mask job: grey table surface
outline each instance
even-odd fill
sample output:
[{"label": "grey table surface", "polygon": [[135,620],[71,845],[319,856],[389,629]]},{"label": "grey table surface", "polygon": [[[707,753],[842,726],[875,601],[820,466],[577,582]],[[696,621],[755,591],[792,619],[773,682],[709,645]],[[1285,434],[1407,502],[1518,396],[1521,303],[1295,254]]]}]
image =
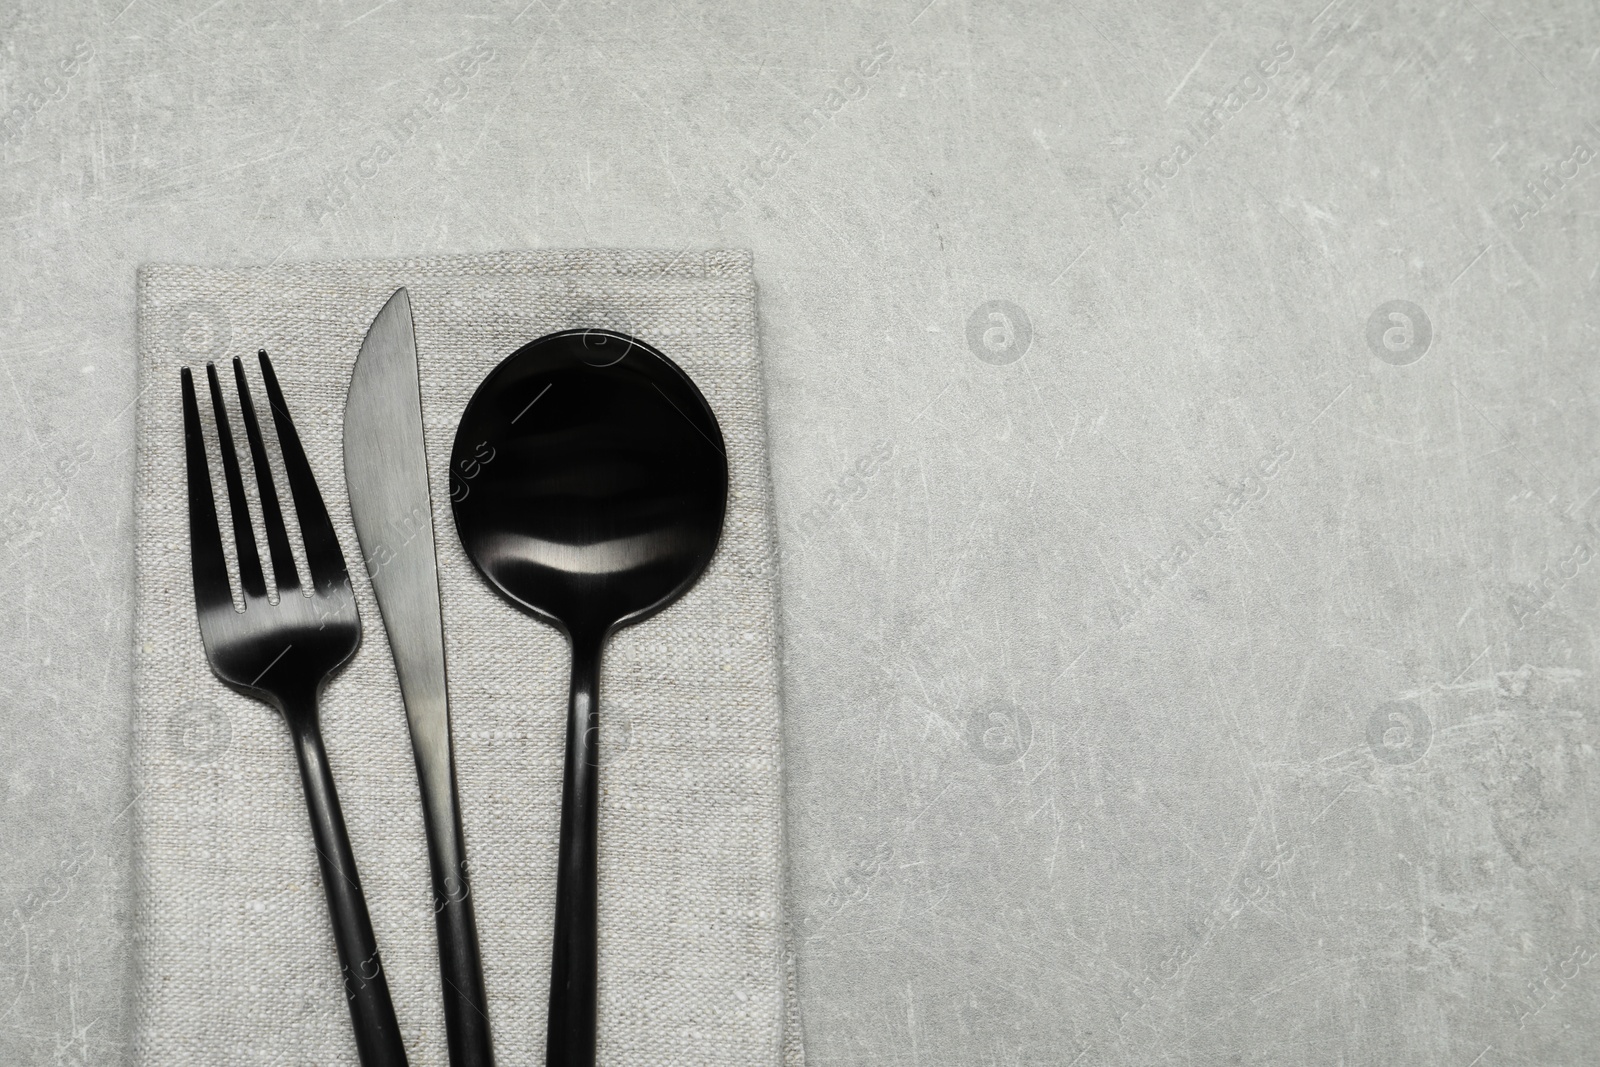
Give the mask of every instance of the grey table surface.
[{"label": "grey table surface", "polygon": [[1600,11],[1591,3],[986,2],[581,4],[557,0],[113,0],[0,5],[0,603],[0,760],[6,800],[0,831],[0,1063],[115,1064],[128,1035],[130,617],[135,269],[149,260],[231,264],[533,247],[752,247],[756,256],[781,546],[790,856],[807,1053],[816,1065],[1399,1064],[1438,1067],[1585,1063],[1600,1035],[1597,797],[1597,324]]}]

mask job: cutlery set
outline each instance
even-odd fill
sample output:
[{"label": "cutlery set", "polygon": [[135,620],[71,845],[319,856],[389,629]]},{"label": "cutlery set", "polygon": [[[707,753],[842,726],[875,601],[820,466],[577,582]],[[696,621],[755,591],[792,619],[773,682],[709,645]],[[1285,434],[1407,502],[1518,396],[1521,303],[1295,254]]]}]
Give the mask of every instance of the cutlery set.
[{"label": "cutlery set", "polygon": [[[598,697],[602,649],[613,632],[668,607],[697,581],[715,553],[727,508],[728,466],[719,423],[697,386],[674,362],[642,340],[608,330],[579,328],[538,338],[504,359],[482,382],[461,417],[451,451],[450,496],[458,536],[477,571],[510,605],[561,630],[571,646],[572,663],[556,878],[556,910],[547,1030],[546,1067],[594,1067],[598,970]],[[357,652],[363,630],[343,552],[266,351],[258,360],[300,535],[296,558],[242,361],[234,359],[235,410],[244,427],[276,598],[269,593],[224,393],[214,365],[206,373],[235,549],[236,579],[230,577],[194,379],[188,367],[181,374],[195,604],[206,657],[219,680],[281,712],[296,748],[360,1061],[366,1067],[404,1065],[406,1056],[320,731],[317,702],[326,683]],[[416,348],[409,294],[400,288],[376,316],[354,363],[345,412],[343,458],[353,521],[395,664],[417,765],[434,900],[449,1058],[452,1067],[491,1067],[493,1048],[452,750],[444,637]]]}]

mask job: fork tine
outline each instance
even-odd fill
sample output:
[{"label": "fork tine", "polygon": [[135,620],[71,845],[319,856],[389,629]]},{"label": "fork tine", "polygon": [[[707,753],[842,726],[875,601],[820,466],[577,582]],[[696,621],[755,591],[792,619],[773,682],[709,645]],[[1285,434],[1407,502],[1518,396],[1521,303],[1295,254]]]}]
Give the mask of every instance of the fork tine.
[{"label": "fork tine", "polygon": [[272,365],[265,350],[260,350],[258,358],[284,460],[285,471],[290,487],[304,543],[307,562],[314,586],[321,588],[331,585],[348,583],[348,573],[344,557],[321,494],[303,450]]},{"label": "fork tine", "polygon": [[214,364],[207,363],[207,372],[225,475],[236,545],[241,585],[247,597],[266,597],[265,582],[255,541],[241,474],[223,398]]},{"label": "fork tine", "polygon": [[192,573],[197,605],[203,619],[208,612],[225,606],[232,611],[233,604],[200,419],[196,394],[190,370],[185,366],[180,374],[184,417]]},{"label": "fork tine", "polygon": [[241,361],[235,357],[233,364],[241,411],[255,470],[264,523],[276,584],[281,592],[299,590],[299,578],[279,503],[270,465]]}]

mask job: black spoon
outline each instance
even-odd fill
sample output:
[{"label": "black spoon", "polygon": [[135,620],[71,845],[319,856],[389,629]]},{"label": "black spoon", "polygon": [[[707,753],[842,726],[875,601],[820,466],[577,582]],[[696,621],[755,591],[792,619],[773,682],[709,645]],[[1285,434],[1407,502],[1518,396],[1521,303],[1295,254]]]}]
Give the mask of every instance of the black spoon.
[{"label": "black spoon", "polygon": [[571,642],[573,660],[560,829],[555,931],[547,1035],[546,1067],[593,1067],[595,1060],[597,967],[597,872],[598,686],[602,647],[612,632],[662,609],[683,594],[705,570],[720,539],[728,488],[727,462],[719,423],[697,387],[680,368],[648,344],[609,330],[572,330],[543,337],[518,350],[491,372],[471,399],[457,429],[451,460],[451,495],[457,528],[468,556],[493,586],[522,610],[559,628]]}]

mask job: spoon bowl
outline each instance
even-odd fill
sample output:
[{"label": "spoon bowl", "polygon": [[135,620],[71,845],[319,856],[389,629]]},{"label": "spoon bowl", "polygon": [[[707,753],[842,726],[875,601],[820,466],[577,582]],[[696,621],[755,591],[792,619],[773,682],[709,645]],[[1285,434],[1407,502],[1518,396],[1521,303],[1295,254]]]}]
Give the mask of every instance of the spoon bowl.
[{"label": "spoon bowl", "polygon": [[683,595],[704,572],[718,544],[726,510],[729,470],[717,418],[692,380],[671,360],[643,341],[607,330],[589,329],[550,334],[519,349],[491,372],[472,397],[457,429],[450,467],[452,509],[463,547],[487,581],[518,608],[559,628],[570,640],[573,657],[558,865],[556,917],[546,1063],[552,1067],[593,1067],[595,1042],[598,749],[598,679],[603,643],[618,627],[645,619]]}]

